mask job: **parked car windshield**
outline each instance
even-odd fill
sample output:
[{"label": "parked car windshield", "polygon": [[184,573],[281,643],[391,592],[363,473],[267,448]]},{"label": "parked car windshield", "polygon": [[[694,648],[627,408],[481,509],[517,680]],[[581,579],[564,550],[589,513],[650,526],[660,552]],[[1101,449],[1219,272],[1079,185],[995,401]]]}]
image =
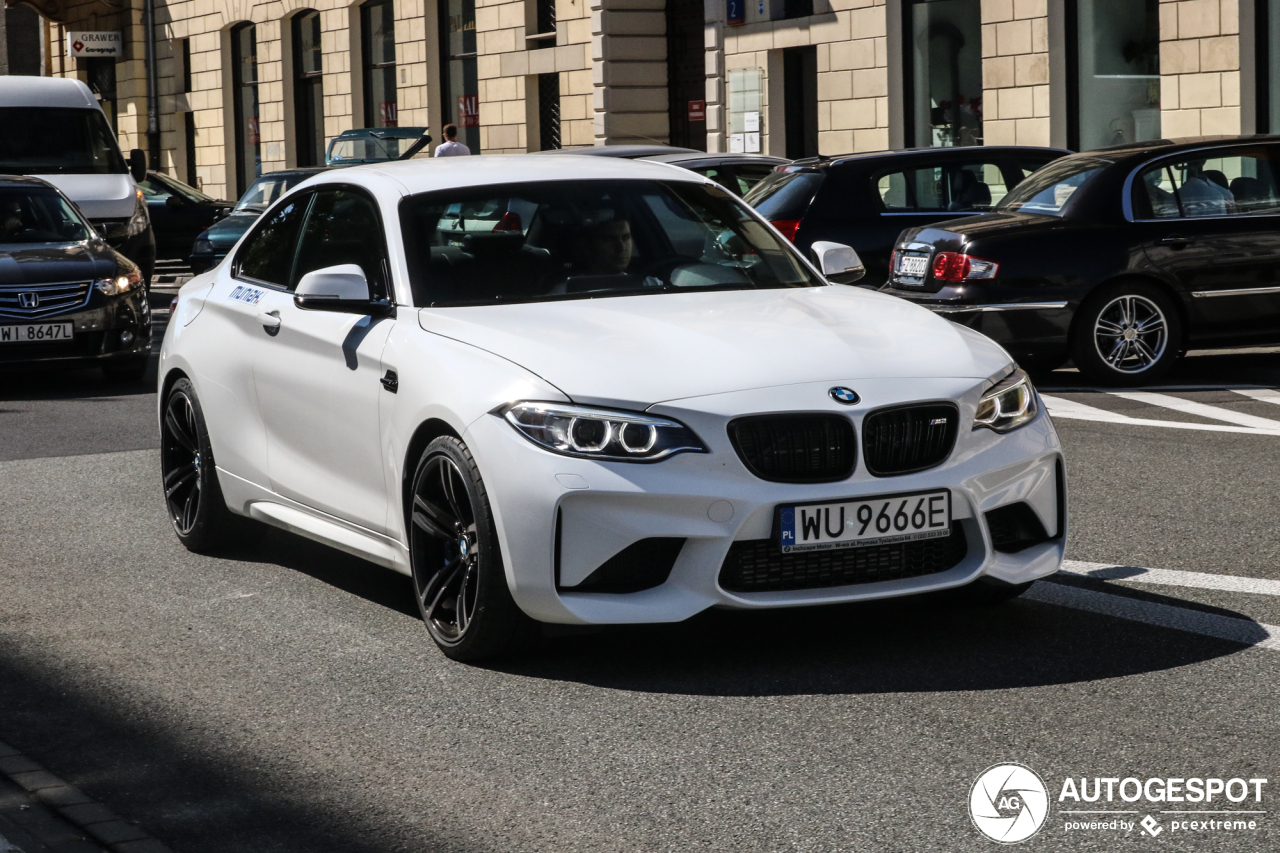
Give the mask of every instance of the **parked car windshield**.
[{"label": "parked car windshield", "polygon": [[0,244],[68,243],[90,239],[92,232],[73,206],[52,188],[38,187],[0,187]]},{"label": "parked car windshield", "polygon": [[94,109],[84,109],[41,107],[0,107],[0,126],[7,129],[0,137],[0,174],[124,174],[127,170],[117,142],[101,111]]},{"label": "parked car windshield", "polygon": [[165,199],[171,196],[179,196],[193,202],[201,202],[214,201],[211,197],[182,182],[153,173],[149,173],[147,179],[137,185],[147,199]]},{"label": "parked car windshield", "polygon": [[233,212],[251,211],[260,213],[276,201],[286,192],[310,176],[309,174],[295,174],[291,175],[269,174],[261,177],[253,183],[237,203]]},{"label": "parked car windshield", "polygon": [[802,219],[825,178],[824,173],[817,171],[776,171],[757,184],[744,196],[744,200],[753,207],[765,218],[770,221]]},{"label": "parked car windshield", "polygon": [[1019,211],[1060,216],[1073,194],[1112,163],[1104,159],[1087,157],[1083,158],[1067,158],[1055,161],[1033,173],[1010,191],[995,208],[1001,211]]},{"label": "parked car windshield", "polygon": [[736,290],[815,286],[825,284],[724,189],[705,185],[648,181],[561,181],[535,184],[515,184],[427,194],[406,199],[401,206],[402,229],[417,304],[438,306],[537,301],[709,290]]}]

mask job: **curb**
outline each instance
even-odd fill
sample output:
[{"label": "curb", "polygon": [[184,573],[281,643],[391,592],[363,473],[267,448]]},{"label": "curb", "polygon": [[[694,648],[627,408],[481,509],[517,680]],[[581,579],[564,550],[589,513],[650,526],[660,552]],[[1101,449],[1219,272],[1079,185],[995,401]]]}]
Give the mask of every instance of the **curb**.
[{"label": "curb", "polygon": [[112,853],[174,853],[171,849],[132,823],[121,817],[77,788],[48,771],[41,765],[0,740],[0,775],[26,791],[58,817],[82,831]]}]

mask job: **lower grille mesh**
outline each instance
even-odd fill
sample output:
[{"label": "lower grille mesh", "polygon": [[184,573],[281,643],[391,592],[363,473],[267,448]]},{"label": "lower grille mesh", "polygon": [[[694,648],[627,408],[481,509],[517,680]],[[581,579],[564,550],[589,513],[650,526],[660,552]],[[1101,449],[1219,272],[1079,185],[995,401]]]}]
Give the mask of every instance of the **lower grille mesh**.
[{"label": "lower grille mesh", "polygon": [[913,542],[783,555],[771,540],[752,540],[733,543],[722,565],[719,577],[720,587],[729,592],[762,592],[825,588],[911,578],[944,572],[959,564],[967,552],[967,541],[960,522],[954,522],[950,537]]}]

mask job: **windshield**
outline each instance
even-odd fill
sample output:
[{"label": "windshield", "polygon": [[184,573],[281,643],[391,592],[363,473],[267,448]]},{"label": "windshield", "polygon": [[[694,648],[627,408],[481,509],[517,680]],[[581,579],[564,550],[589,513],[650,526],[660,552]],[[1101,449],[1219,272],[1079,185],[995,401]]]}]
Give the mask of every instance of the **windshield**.
[{"label": "windshield", "polygon": [[311,174],[268,174],[255,181],[236,204],[233,212],[248,211],[262,212],[290,189],[305,180]]},{"label": "windshield", "polygon": [[380,138],[372,137],[338,138],[331,142],[326,160],[326,165],[336,165],[390,161],[397,160],[419,141],[420,137],[416,138],[394,137]]},{"label": "windshield", "polygon": [[0,112],[0,127],[7,128],[0,136],[0,174],[125,174],[126,168],[117,141],[100,110],[33,107],[1,107]]},{"label": "windshield", "polygon": [[1083,186],[1112,163],[1098,158],[1066,158],[1053,162],[1030,175],[1007,194],[995,209],[1001,211],[1019,211],[1061,216],[1070,198]]},{"label": "windshield", "polygon": [[90,239],[92,234],[88,226],[72,205],[51,188],[37,187],[0,187],[0,244],[68,243]]},{"label": "windshield", "polygon": [[815,286],[823,284],[778,238],[723,189],[706,185],[644,181],[559,181],[550,183],[506,185],[429,194],[407,198],[401,206],[402,227],[416,302],[420,305],[464,305],[713,290],[739,290]]},{"label": "windshield", "polygon": [[744,200],[771,222],[803,219],[805,213],[825,178],[824,172],[815,171],[776,171],[757,184],[745,195]]},{"label": "windshield", "polygon": [[155,199],[163,200],[171,196],[179,196],[193,202],[201,202],[212,201],[212,198],[182,182],[152,173],[144,181],[138,184],[148,201]]}]

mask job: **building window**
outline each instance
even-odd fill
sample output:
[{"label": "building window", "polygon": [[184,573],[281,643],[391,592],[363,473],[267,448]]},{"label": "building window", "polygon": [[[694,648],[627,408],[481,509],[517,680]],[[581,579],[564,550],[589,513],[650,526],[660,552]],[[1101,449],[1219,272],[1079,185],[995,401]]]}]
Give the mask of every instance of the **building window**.
[{"label": "building window", "polygon": [[180,41],[182,84],[182,92],[187,93],[192,91],[191,62],[190,39],[183,39]]},{"label": "building window", "polygon": [[554,34],[556,30],[556,15],[555,0],[536,0],[535,9],[536,23],[536,31],[538,35]]},{"label": "building window", "polygon": [[1256,129],[1257,133],[1275,133],[1280,127],[1280,40],[1280,0],[1255,0],[1254,35],[1255,55]]},{"label": "building window", "polygon": [[560,82],[558,73],[538,74],[539,144],[539,150],[550,150],[562,148],[560,113]]},{"label": "building window", "polygon": [[324,129],[323,78],[320,13],[312,10],[295,15],[292,22],[295,83],[294,82],[297,165],[303,167],[323,165],[325,160]]},{"label": "building window", "polygon": [[392,0],[375,0],[361,7],[361,26],[363,43],[365,127],[398,127],[398,104],[396,82],[396,45],[394,25],[394,12]]},{"label": "building window", "polygon": [[116,62],[114,58],[97,57],[83,60],[87,66],[88,86],[99,101],[114,133],[118,134],[116,95]]},{"label": "building window", "polygon": [[[247,23],[236,26],[231,32],[233,113],[235,146],[236,194],[243,194],[261,173],[261,160],[256,45],[256,26]],[[188,148],[194,153],[194,138]]]},{"label": "building window", "polygon": [[1160,39],[1158,0],[1080,0],[1068,5],[1068,30],[1074,30],[1072,63],[1075,67],[1070,79],[1074,86],[1073,107],[1069,115],[1069,140],[1073,148],[1082,150],[1159,138],[1161,134],[1159,49]]},{"label": "building window", "polygon": [[817,88],[817,65],[816,46],[790,48],[783,50],[785,157],[795,159],[818,155]]},{"label": "building window", "polygon": [[908,145],[924,147],[976,145],[983,142],[982,122],[983,88],[982,76],[981,9],[979,0],[916,0],[904,6],[905,53],[906,57],[905,79],[907,139]]},{"label": "building window", "polygon": [[185,182],[190,186],[200,188],[197,170],[196,151],[196,129],[193,111],[183,112],[186,165]]},{"label": "building window", "polygon": [[473,154],[480,154],[479,112],[478,107],[478,80],[475,0],[441,0],[439,8],[442,19],[440,23],[442,46],[441,88],[443,93],[443,124],[455,124],[458,129],[457,141],[468,146]]}]

